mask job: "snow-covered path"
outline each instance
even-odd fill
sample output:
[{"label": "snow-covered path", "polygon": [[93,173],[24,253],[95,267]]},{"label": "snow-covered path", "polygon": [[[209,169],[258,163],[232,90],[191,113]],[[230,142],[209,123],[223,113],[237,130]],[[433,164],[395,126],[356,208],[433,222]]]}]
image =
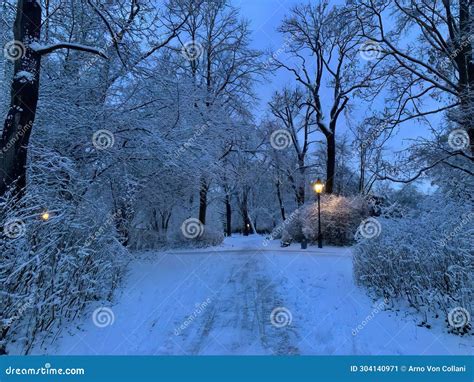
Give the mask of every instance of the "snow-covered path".
[{"label": "snow-covered path", "polygon": [[62,331],[52,344],[50,339],[34,350],[35,354],[129,354],[133,355],[184,354],[221,354],[230,355],[273,354],[473,354],[472,337],[462,338],[447,334],[440,320],[431,322],[432,329],[416,326],[421,320],[415,315],[405,311],[387,310],[383,301],[372,301],[363,290],[353,284],[351,250],[330,248],[321,250],[311,247],[304,252],[296,246],[280,249],[275,242],[266,247],[262,246],[262,238],[257,236],[250,239],[237,238],[229,241],[222,248],[189,252],[181,251],[170,253],[146,253],[133,262],[113,305],[105,305],[109,310],[100,312],[92,320],[94,310],[104,305],[95,304],[83,320]]}]

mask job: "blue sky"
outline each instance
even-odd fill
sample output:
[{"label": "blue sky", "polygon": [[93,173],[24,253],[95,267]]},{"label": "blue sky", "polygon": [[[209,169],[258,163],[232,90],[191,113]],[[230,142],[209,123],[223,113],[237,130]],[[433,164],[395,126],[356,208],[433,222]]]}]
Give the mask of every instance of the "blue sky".
[{"label": "blue sky", "polygon": [[[250,21],[253,32],[252,39],[254,48],[265,51],[277,51],[284,43],[284,37],[276,31],[283,19],[289,12],[292,7],[302,2],[299,0],[235,0],[234,3],[241,11],[242,16]],[[277,74],[262,86],[258,86],[258,94],[261,99],[261,109],[265,108],[267,103],[270,99],[273,92],[280,89],[284,85],[294,83],[293,77],[284,70],[280,70]]]}]

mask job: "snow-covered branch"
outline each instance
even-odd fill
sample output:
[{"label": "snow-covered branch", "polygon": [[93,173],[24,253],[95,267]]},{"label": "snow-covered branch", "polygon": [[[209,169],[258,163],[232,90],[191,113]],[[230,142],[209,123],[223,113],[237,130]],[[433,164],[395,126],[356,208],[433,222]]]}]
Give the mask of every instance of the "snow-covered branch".
[{"label": "snow-covered branch", "polygon": [[67,49],[81,51],[90,53],[98,55],[104,59],[108,59],[107,55],[100,49],[98,48],[80,44],[71,43],[63,42],[47,45],[43,45],[39,43],[34,43],[30,44],[30,48],[36,52],[40,55],[45,55],[51,53],[60,49]]}]

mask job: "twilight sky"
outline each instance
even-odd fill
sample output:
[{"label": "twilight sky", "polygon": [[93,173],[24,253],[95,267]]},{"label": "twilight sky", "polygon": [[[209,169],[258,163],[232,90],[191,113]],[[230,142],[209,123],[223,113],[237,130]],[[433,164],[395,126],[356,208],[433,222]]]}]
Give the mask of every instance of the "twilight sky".
[{"label": "twilight sky", "polygon": [[[284,17],[290,10],[293,6],[307,2],[304,0],[234,0],[233,4],[241,10],[241,15],[251,21],[253,47],[261,50],[274,52],[281,48],[285,42],[281,34],[276,31]],[[258,109],[255,114],[260,117],[264,115],[267,109],[266,104],[270,99],[273,92],[281,88],[285,85],[293,85],[295,82],[291,74],[282,69],[269,78],[268,82],[259,85],[257,89],[257,93],[261,100]],[[427,134],[427,129],[418,123],[414,123],[404,125],[396,136],[389,142],[393,150],[397,150],[405,146],[404,140]],[[350,132],[346,127],[344,121],[341,121],[339,128],[339,133]],[[333,0],[329,2],[335,5],[341,3],[341,0]]]},{"label": "twilight sky", "polygon": [[[265,51],[270,51],[275,52],[284,45],[284,39],[281,34],[276,31],[286,14],[288,14],[291,8],[297,4],[301,4],[301,0],[234,0],[235,6],[241,9],[242,16],[250,21],[253,32],[252,37],[254,48]],[[293,84],[293,77],[284,70],[280,70],[273,78],[269,78],[269,82],[258,87],[258,94],[261,99],[261,105],[262,110],[266,109],[265,105],[270,99],[273,92],[279,89],[286,84]]]}]

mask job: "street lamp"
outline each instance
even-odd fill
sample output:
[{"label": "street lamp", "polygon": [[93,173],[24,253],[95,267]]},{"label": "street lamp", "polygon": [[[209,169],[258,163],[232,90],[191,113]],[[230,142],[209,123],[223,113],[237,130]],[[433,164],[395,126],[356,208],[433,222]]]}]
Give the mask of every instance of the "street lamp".
[{"label": "street lamp", "polygon": [[322,243],[321,224],[321,217],[320,210],[321,212],[320,205],[320,196],[323,190],[324,186],[324,185],[319,178],[318,178],[316,182],[314,183],[313,188],[316,193],[317,193],[318,197],[318,248],[322,248]]}]

